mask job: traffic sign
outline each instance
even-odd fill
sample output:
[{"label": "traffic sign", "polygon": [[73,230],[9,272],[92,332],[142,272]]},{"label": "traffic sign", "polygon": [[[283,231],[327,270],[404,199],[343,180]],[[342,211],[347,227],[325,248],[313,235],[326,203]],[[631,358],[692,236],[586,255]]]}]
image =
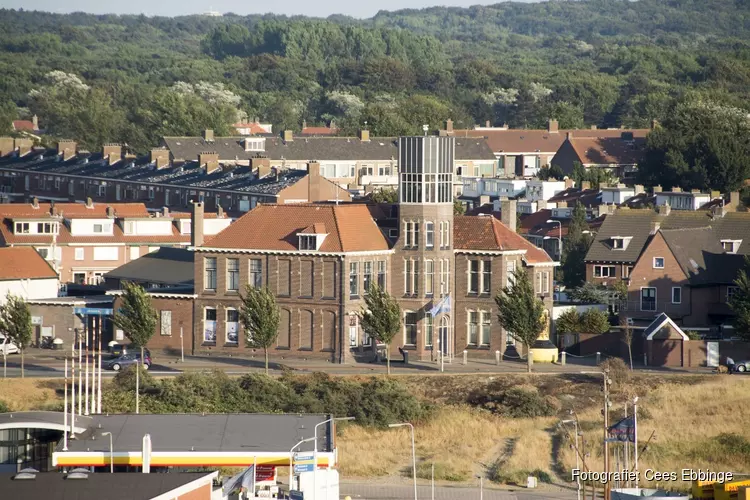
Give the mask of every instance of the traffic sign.
[{"label": "traffic sign", "polygon": [[87,308],[74,308],[74,313],[78,315],[113,315],[113,309],[103,308]]},{"label": "traffic sign", "polygon": [[294,467],[294,472],[297,474],[305,472],[310,472],[314,471],[314,464],[312,463],[307,463],[303,464],[295,464]]}]

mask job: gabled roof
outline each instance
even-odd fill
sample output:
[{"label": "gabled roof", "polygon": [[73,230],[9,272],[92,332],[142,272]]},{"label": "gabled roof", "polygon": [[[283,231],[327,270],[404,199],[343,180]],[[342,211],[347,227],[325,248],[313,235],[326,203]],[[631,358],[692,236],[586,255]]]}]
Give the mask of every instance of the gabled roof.
[{"label": "gabled roof", "polygon": [[[122,218],[148,218],[150,214],[143,203],[93,203],[91,207],[87,207],[84,203],[54,203],[54,209],[55,213],[69,219],[80,218],[107,218],[107,208],[112,207],[115,217]],[[0,218],[19,219],[27,218],[31,219],[44,218],[52,218],[52,204],[39,202],[36,207],[29,203],[16,203],[0,204]]]},{"label": "gabled roof", "polygon": [[550,154],[555,154],[566,139],[568,131],[572,133],[573,137],[590,138],[615,138],[620,139],[624,133],[632,133],[634,138],[644,138],[651,131],[647,129],[596,129],[562,130],[551,132],[547,130],[505,129],[480,129],[470,130],[456,130],[453,135],[457,137],[485,137],[493,152],[520,153],[527,153],[538,152]]},{"label": "gabled roof", "polygon": [[554,262],[547,253],[504,225],[497,218],[490,216],[455,216],[454,221],[453,241],[455,250],[474,250],[501,251],[526,250],[524,258],[528,262],[534,264]]},{"label": "gabled roof", "polygon": [[25,131],[32,132],[37,131],[32,121],[28,120],[14,120],[12,123],[14,131]]},{"label": "gabled roof", "polygon": [[56,279],[58,275],[45,259],[41,257],[35,249],[30,247],[5,247],[0,249],[0,281],[6,281],[24,279]]},{"label": "gabled roof", "polygon": [[337,252],[381,251],[390,249],[388,242],[372,218],[366,204],[344,204],[336,205],[314,204],[281,204],[260,205],[240,218],[225,229],[204,243],[203,248],[278,251],[298,251],[298,233],[308,227],[323,224],[328,234],[318,252]]},{"label": "gabled roof", "polygon": [[107,273],[104,277],[143,283],[159,283],[169,285],[178,285],[192,283],[194,279],[194,252],[181,248],[162,247],[158,250],[147,254],[123,265]]},{"label": "gabled roof", "polygon": [[671,326],[676,332],[680,334],[683,340],[689,340],[688,336],[683,331],[671,318],[664,313],[660,313],[654,320],[644,331],[642,335],[647,340],[653,340],[655,335],[665,326]]},{"label": "gabled roof", "polygon": [[[659,217],[653,210],[634,210],[626,209],[624,210],[617,210],[614,214],[607,216],[597,232],[586,256],[585,262],[616,262],[635,263],[641,254],[651,234],[652,223]],[[626,249],[612,249],[611,240],[615,236],[632,237]]]},{"label": "gabled roof", "polygon": [[736,278],[739,270],[743,266],[744,260],[743,256],[725,253],[721,245],[716,231],[710,227],[702,228],[670,229],[662,229],[660,232],[668,246],[692,286],[723,284],[732,284]]},{"label": "gabled roof", "polygon": [[637,138],[631,141],[626,141],[618,137],[574,137],[569,140],[582,164],[617,164],[621,165],[636,164],[642,158],[645,146],[645,138]]},{"label": "gabled roof", "polygon": [[591,189],[567,188],[547,200],[550,203],[563,203],[567,206],[575,205],[577,203],[581,203],[586,207],[599,206],[601,203],[601,192],[597,189]]}]

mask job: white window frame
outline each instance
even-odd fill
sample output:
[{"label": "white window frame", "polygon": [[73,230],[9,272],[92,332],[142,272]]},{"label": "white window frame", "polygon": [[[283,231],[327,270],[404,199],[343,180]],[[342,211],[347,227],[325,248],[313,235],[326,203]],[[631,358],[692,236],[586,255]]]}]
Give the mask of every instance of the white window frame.
[{"label": "white window frame", "polygon": [[[262,287],[263,278],[262,263],[262,259],[251,258],[248,262],[248,274],[249,284],[254,287],[258,288]],[[259,265],[259,271],[253,271],[253,263],[258,261]],[[256,284],[254,279],[257,275],[258,279],[258,283]]]},{"label": "white window frame", "polygon": [[[481,281],[482,271],[481,260],[475,259],[469,259],[468,262],[467,276],[468,280],[467,285],[467,290],[469,294],[479,294],[479,290],[481,289]],[[476,278],[476,289],[472,289],[472,281],[475,276]],[[476,265],[476,271],[473,270]]]},{"label": "white window frame", "polygon": [[74,248],[74,258],[76,261],[80,261],[85,260],[85,248],[81,247],[78,247]]},{"label": "white window frame", "polygon": [[140,247],[138,246],[131,246],[129,249],[129,256],[130,260],[135,260],[139,258],[140,256]]},{"label": "white window frame", "polygon": [[[480,311],[480,318],[478,337],[480,347],[481,346],[489,346],[491,343],[491,328],[492,320],[491,322],[492,311]],[[485,343],[484,334],[484,328],[487,324],[487,337]]]},{"label": "white window frame", "polygon": [[[593,277],[598,278],[616,278],[617,274],[617,270],[615,265],[594,265],[593,273]],[[605,268],[608,269],[606,276],[603,271]],[[611,275],[609,271],[612,271]]]},{"label": "white window frame", "polygon": [[425,259],[424,264],[425,286],[425,296],[434,296],[434,281],[435,269],[434,260],[430,259]]},{"label": "white window frame", "polygon": [[[481,271],[480,278],[480,283],[479,294],[483,294],[487,295],[492,293],[491,284],[491,275],[492,263],[491,259],[482,259],[480,267]],[[489,274],[487,268],[487,267],[489,267]]]},{"label": "white window frame", "polygon": [[[656,312],[658,308],[657,306],[658,292],[656,287],[640,287],[639,303],[640,311],[645,312]],[[644,302],[643,301],[643,291],[646,289],[654,289],[654,309],[644,309],[643,306]]]},{"label": "white window frame", "polygon": [[[235,308],[227,307],[225,311],[225,343],[232,345],[239,345],[239,340],[240,324],[239,311]],[[229,322],[229,312],[237,312],[237,322]],[[235,340],[230,340],[230,333],[236,333],[235,334]],[[234,325],[234,332],[230,331],[230,325]]]},{"label": "white window frame", "polygon": [[[472,346],[479,346],[479,340],[481,320],[481,312],[477,310],[471,310],[467,310],[467,321],[466,325],[467,339],[467,345]],[[476,326],[474,341],[472,341],[472,325]],[[474,313],[476,316],[476,323],[472,323],[472,316]]]},{"label": "white window frame", "polygon": [[435,227],[434,222],[430,221],[425,221],[425,249],[433,249],[435,241],[434,235],[434,231]]},{"label": "white window frame", "polygon": [[509,260],[506,264],[506,287],[511,287],[514,283],[514,279],[515,279],[514,275],[516,271],[516,260]]},{"label": "white window frame", "polygon": [[[216,343],[216,332],[218,321],[218,310],[214,307],[204,307],[203,325],[204,325],[203,339],[203,343]],[[216,320],[207,320],[207,312],[212,309],[215,313]],[[207,333],[210,331],[207,327],[209,326],[209,321],[213,322],[213,326],[212,337],[207,337]]]},{"label": "white window frame", "polygon": [[363,295],[367,295],[369,287],[372,285],[373,281],[374,274],[373,267],[373,261],[364,261],[363,264],[362,283],[363,291]]},{"label": "white window frame", "polygon": [[[350,298],[355,298],[360,296],[359,291],[359,275],[360,277],[359,268],[359,261],[349,262],[349,270],[348,293]],[[354,278],[354,280],[351,279]],[[354,293],[351,292],[354,291]]]},{"label": "white window frame", "polygon": [[[240,288],[240,258],[225,258],[226,268],[226,290],[229,292],[238,292]],[[236,272],[236,288],[230,288],[230,272]],[[230,270],[229,262],[234,262],[237,264],[237,268],[234,270]]]},{"label": "white window frame", "polygon": [[[682,287],[677,286],[679,287],[672,287],[671,297],[672,301],[672,304],[681,304],[682,292]],[[679,300],[675,301],[675,291],[679,291]]]},{"label": "white window frame", "polygon": [[434,329],[435,327],[434,322],[434,318],[428,311],[424,317],[424,331],[425,339],[424,337],[425,347],[432,347],[434,342]]},{"label": "white window frame", "polygon": [[[665,260],[664,257],[653,257],[653,269],[664,269],[665,264]],[[657,266],[657,259],[661,259],[662,263],[662,265],[661,266]]]},{"label": "white window frame", "polygon": [[[386,261],[380,259],[377,263],[376,278],[376,282],[381,289],[385,290],[387,283],[387,270]],[[380,278],[382,275],[382,284]]]},{"label": "white window frame", "polygon": [[[211,291],[216,291],[218,286],[218,257],[205,257],[203,261],[204,273],[204,290]],[[208,270],[207,264],[209,261],[211,258],[215,264],[212,269],[214,273],[214,280],[213,287],[209,287]]]},{"label": "white window frame", "polygon": [[[403,342],[405,346],[416,346],[416,342],[418,339],[418,324],[419,320],[418,315],[415,311],[405,310],[403,314],[403,322],[404,326],[403,331],[403,338],[404,342]],[[409,314],[413,314],[415,318],[414,329],[415,329],[415,333],[414,337],[415,343],[411,343],[407,342],[408,339],[407,334],[407,324],[406,319]]]}]

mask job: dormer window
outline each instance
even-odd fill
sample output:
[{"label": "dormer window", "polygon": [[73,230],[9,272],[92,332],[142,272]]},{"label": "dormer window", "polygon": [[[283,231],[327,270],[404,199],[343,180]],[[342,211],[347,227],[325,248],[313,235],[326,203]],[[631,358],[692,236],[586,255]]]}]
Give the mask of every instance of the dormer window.
[{"label": "dormer window", "polygon": [[27,222],[16,222],[15,225],[15,234],[29,234],[30,230],[30,224]]},{"label": "dormer window", "polygon": [[735,254],[737,253],[742,242],[742,240],[721,240],[722,248],[728,253]]},{"label": "dormer window", "polygon": [[628,246],[633,237],[629,236],[612,236],[611,239],[611,246],[613,250],[625,250]]},{"label": "dormer window", "polygon": [[244,141],[245,151],[265,151],[265,138],[245,138]]},{"label": "dormer window", "polygon": [[308,227],[298,233],[299,243],[299,250],[304,251],[315,251],[320,249],[324,240],[327,235],[324,224],[315,224]]}]

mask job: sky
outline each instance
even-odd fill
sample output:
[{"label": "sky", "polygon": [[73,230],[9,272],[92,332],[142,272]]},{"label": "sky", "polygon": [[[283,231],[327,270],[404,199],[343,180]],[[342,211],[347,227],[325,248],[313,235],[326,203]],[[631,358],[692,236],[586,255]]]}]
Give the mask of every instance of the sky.
[{"label": "sky", "polygon": [[500,0],[380,0],[373,1],[325,0],[312,1],[306,0],[289,0],[278,2],[240,2],[229,0],[163,0],[156,2],[152,0],[131,0],[126,2],[109,0],[69,0],[62,2],[58,0],[0,0],[0,8],[38,10],[59,13],[66,13],[79,11],[97,14],[145,14],[151,16],[174,16],[205,13],[209,11],[237,13],[241,15],[270,13],[292,15],[303,15],[319,17],[326,17],[333,14],[342,14],[360,18],[371,17],[381,10],[396,10],[408,8],[424,8],[438,5],[466,7],[478,4],[498,4]]}]

